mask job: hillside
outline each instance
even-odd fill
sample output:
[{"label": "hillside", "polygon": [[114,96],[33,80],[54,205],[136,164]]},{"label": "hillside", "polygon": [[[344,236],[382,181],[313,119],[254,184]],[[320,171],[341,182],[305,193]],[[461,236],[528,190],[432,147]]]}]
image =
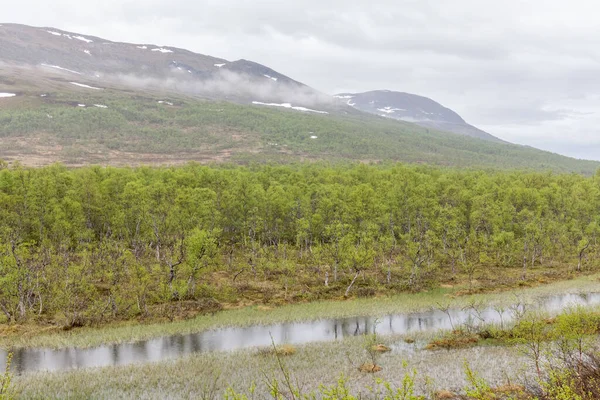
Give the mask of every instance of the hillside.
[{"label": "hillside", "polygon": [[71,165],[102,164],[173,164],[191,161],[245,163],[250,162],[341,161],[430,163],[438,165],[563,171],[591,174],[600,166],[597,162],[578,160],[522,146],[452,134],[402,121],[370,115],[338,101],[269,68],[250,61],[231,62],[171,47],[109,42],[99,38],[47,28],[37,28],[3,24],[0,28],[0,129],[0,158],[11,162],[18,161],[26,165],[44,165],[58,161]]},{"label": "hillside", "polygon": [[109,83],[136,88],[166,89],[211,98],[218,98],[240,101],[256,100],[265,101],[281,101],[302,100],[303,105],[322,99],[331,99],[309,87],[263,65],[246,60],[230,61],[174,47],[149,44],[138,44],[115,42],[92,36],[60,30],[55,28],[39,28],[16,24],[0,24],[0,62],[10,65],[28,66],[41,75],[61,73],[77,81],[93,86]]},{"label": "hillside", "polygon": [[413,123],[421,126],[454,133],[488,140],[501,141],[500,139],[469,124],[453,110],[445,107],[429,98],[407,93],[384,90],[379,90],[361,93],[341,93],[333,97],[342,100],[348,105],[365,112],[385,117]]}]

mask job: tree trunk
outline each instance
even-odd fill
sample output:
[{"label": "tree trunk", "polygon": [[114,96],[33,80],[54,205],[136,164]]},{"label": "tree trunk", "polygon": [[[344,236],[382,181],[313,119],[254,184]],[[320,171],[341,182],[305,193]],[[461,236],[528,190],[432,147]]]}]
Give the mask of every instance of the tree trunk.
[{"label": "tree trunk", "polygon": [[357,271],[349,286],[347,288],[345,292],[345,297],[348,297],[350,291],[359,275],[361,271]]},{"label": "tree trunk", "polygon": [[338,264],[336,260],[334,263],[334,282],[337,282],[338,278]]},{"label": "tree trunk", "polygon": [[585,254],[585,252],[590,245],[589,241],[581,250],[579,253],[578,261],[577,272],[581,272],[582,264],[582,260]]},{"label": "tree trunk", "polygon": [[524,245],[523,262],[523,267],[522,280],[525,280],[526,278],[527,264],[527,258],[528,244],[526,241]]}]

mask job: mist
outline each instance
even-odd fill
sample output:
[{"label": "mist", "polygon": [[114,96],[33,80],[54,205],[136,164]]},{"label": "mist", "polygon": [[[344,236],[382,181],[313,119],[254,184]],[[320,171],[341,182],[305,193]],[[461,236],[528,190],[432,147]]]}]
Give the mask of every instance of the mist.
[{"label": "mist", "polygon": [[324,106],[336,104],[332,96],[319,92],[307,86],[283,81],[274,82],[270,79],[262,79],[246,74],[223,70],[213,74],[209,77],[204,79],[185,77],[183,72],[174,74],[182,76],[176,76],[164,78],[134,74],[109,74],[102,76],[102,80],[139,89],[154,89],[180,92],[190,95],[211,98],[226,98],[233,101],[254,101],[288,103],[305,106]]}]

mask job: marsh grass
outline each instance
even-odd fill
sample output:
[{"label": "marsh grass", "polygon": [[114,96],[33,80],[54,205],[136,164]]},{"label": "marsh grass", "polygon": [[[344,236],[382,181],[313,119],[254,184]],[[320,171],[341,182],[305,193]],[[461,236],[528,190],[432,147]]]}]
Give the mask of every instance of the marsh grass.
[{"label": "marsh grass", "polygon": [[598,280],[600,275],[591,275],[567,281],[561,281],[543,286],[502,292],[457,296],[453,289],[445,288],[414,294],[401,294],[392,296],[342,301],[324,301],[282,306],[271,309],[255,306],[219,312],[213,315],[204,315],[188,320],[154,324],[126,323],[98,328],[86,327],[67,331],[39,333],[38,329],[15,329],[0,336],[0,348],[39,347],[61,348],[66,347],[90,347],[110,343],[132,342],[170,335],[194,333],[216,328],[236,326],[263,325],[286,322],[318,320],[324,318],[343,318],[369,315],[375,317],[398,313],[418,312],[436,308],[442,303],[457,308],[468,307],[473,304],[485,304],[489,306],[505,307],[514,304],[516,298],[523,302],[532,302],[538,297],[561,293],[595,292],[599,290]]},{"label": "marsh grass", "polygon": [[[265,374],[279,369],[276,357],[257,357],[256,348],[228,353],[212,353],[200,354],[180,360],[109,368],[79,370],[63,373],[39,373],[15,377],[13,384],[21,397],[31,399],[115,399],[160,399],[199,398],[215,380],[220,380],[211,393],[221,399],[228,385],[238,392],[247,392],[254,382],[256,386],[256,400],[267,397],[269,390],[265,382]],[[342,374],[346,377],[350,390],[367,394],[368,388],[376,386],[376,378],[400,385],[406,374],[416,369],[418,373],[415,383],[416,390],[421,393],[429,392],[428,380],[432,382],[433,389],[459,392],[467,383],[463,370],[463,360],[468,359],[472,368],[495,387],[507,384],[506,373],[514,383],[522,382],[523,375],[519,373],[520,366],[527,365],[528,359],[513,348],[500,347],[473,348],[432,351],[395,351],[379,354],[377,362],[384,369],[374,374],[366,374],[359,371],[358,367],[369,360],[363,337],[354,337],[340,341],[299,346],[293,357],[285,357],[285,364],[295,382],[306,392],[318,389],[320,385],[334,385]],[[387,343],[402,342],[405,338],[398,336],[385,337]],[[423,341],[429,336],[416,338]],[[220,371],[226,371],[225,377]]]}]

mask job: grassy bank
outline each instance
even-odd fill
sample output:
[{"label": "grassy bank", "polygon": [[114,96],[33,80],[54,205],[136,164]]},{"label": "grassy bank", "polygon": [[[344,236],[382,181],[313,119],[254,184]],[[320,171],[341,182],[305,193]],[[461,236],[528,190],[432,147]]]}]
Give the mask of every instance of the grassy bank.
[{"label": "grassy bank", "polygon": [[82,328],[69,331],[45,332],[37,326],[30,327],[16,326],[6,327],[1,331],[0,346],[4,348],[17,347],[89,347],[107,343],[114,343],[136,341],[163,336],[196,332],[214,328],[230,326],[245,326],[257,324],[270,324],[283,322],[316,320],[322,318],[337,318],[357,316],[379,316],[395,313],[404,313],[421,311],[433,308],[447,306],[459,308],[473,304],[500,305],[510,305],[516,302],[532,302],[538,297],[561,293],[586,292],[595,292],[600,291],[599,275],[591,275],[532,288],[527,288],[508,291],[458,296],[462,290],[455,288],[444,288],[432,291],[414,294],[402,294],[393,296],[342,301],[328,301],[299,304],[271,308],[256,306],[224,311],[187,320],[168,323],[146,324],[132,323],[106,326],[98,328]]}]

